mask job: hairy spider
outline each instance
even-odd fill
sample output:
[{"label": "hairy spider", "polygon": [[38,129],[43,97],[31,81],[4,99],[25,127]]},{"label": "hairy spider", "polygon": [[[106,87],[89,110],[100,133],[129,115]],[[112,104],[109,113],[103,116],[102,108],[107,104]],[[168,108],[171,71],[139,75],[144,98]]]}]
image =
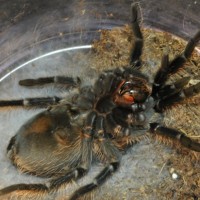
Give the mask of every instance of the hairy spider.
[{"label": "hairy spider", "polygon": [[169,61],[168,55],[164,55],[162,59],[161,66],[155,75],[153,83],[150,82],[148,77],[140,72],[140,67],[142,67],[141,57],[143,45],[143,37],[139,26],[139,22],[138,18],[139,12],[137,4],[132,4],[132,28],[135,39],[131,53],[130,62],[130,66],[105,71],[101,73],[93,85],[87,86],[81,86],[81,79],[61,76],[53,77],[44,77],[36,79],[28,79],[22,80],[18,83],[23,86],[32,86],[52,83],[69,85],[67,86],[72,87],[79,88],[78,93],[73,94],[72,98],[47,97],[23,99],[7,101],[1,100],[0,106],[46,106],[48,108],[27,121],[11,139],[7,149],[8,155],[13,164],[22,171],[38,176],[51,177],[49,184],[18,184],[9,186],[0,190],[0,195],[4,195],[11,192],[20,190],[43,191],[49,193],[56,190],[73,179],[78,179],[84,176],[90,168],[93,160],[96,158],[105,163],[105,168],[94,178],[93,182],[80,188],[71,195],[70,199],[74,200],[98,187],[119,168],[122,152],[134,144],[136,139],[143,136],[148,132],[177,140],[184,146],[194,151],[200,152],[200,143],[193,141],[182,132],[171,128],[165,127],[160,123],[152,121],[152,118],[155,113],[161,113],[172,106],[199,93],[200,91],[200,83],[185,88],[189,80],[188,78],[183,78],[169,85],[165,83],[171,75],[177,72],[191,55],[200,38],[200,31],[188,42],[183,52],[171,61]]}]

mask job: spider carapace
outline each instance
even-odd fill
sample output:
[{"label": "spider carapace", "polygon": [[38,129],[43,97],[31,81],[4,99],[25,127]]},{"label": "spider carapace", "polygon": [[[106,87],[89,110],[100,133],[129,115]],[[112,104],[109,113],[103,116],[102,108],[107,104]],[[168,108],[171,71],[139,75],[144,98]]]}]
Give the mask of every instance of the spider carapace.
[{"label": "spider carapace", "polygon": [[131,8],[132,14],[132,19],[131,24],[134,37],[135,38],[131,53],[129,66],[103,71],[99,76],[93,85],[81,86],[81,78],[77,77],[76,78],[60,76],[54,77],[43,77],[36,79],[26,79],[19,82],[20,85],[29,87],[33,86],[53,83],[66,85],[79,88],[77,93],[69,97],[62,99],[58,97],[47,97],[23,99],[7,101],[1,100],[0,106],[46,106],[47,109],[33,117],[25,123],[11,140],[7,149],[8,155],[13,164],[23,172],[51,178],[48,184],[27,184],[23,183],[9,186],[0,190],[0,195],[4,195],[19,190],[31,190],[40,192],[44,191],[47,195],[73,179],[78,179],[84,176],[92,166],[92,161],[97,158],[105,164],[105,168],[94,178],[93,182],[80,188],[71,195],[70,199],[76,199],[98,187],[119,168],[123,150],[133,145],[137,137],[142,137],[148,133],[178,140],[182,145],[194,151],[200,152],[200,143],[192,140],[179,130],[163,126],[162,124],[152,120],[152,116],[156,113],[162,113],[167,109],[176,104],[199,93],[200,89],[200,83],[187,87],[188,78],[182,78],[171,84],[166,83],[169,77],[180,69],[191,55],[200,38],[200,30],[194,36],[187,44],[183,52],[170,61],[168,55],[164,55],[161,62],[161,66],[155,74],[152,82],[150,82],[148,77],[139,71],[142,66],[141,56],[143,45],[143,36],[139,26],[138,17],[139,13],[138,4],[133,4]]}]

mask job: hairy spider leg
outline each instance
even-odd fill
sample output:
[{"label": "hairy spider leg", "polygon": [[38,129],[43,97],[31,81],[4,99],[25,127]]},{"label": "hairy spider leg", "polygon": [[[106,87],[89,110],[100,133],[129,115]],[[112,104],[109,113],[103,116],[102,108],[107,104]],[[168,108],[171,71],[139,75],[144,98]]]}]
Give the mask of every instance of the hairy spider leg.
[{"label": "hairy spider leg", "polygon": [[177,103],[187,98],[193,97],[194,96],[198,94],[199,92],[200,94],[200,82],[196,84],[184,89],[181,89],[181,90],[174,93],[172,93],[168,95],[162,99],[158,101],[155,107],[156,111],[162,111],[166,108],[175,104],[176,103]]},{"label": "hairy spider leg", "polygon": [[168,137],[173,139],[177,139],[180,143],[182,145],[185,147],[189,148],[191,150],[195,151],[200,152],[200,143],[196,142],[192,140],[183,133],[182,132],[171,128],[165,127],[161,125],[158,123],[150,123],[150,131],[151,133],[160,135]]},{"label": "hairy spider leg", "polygon": [[189,40],[184,50],[181,54],[177,56],[170,62],[169,61],[168,55],[164,55],[162,59],[162,63],[160,68],[157,72],[155,76],[153,88],[153,94],[155,97],[155,93],[163,86],[170,75],[176,73],[179,69],[183,67],[184,63],[189,59],[191,55],[194,50],[195,46],[197,45],[200,40],[200,29],[194,36],[194,37]]},{"label": "hairy spider leg", "polygon": [[162,84],[162,80],[165,83],[168,77],[168,76],[165,75],[168,73],[169,61],[169,59],[168,55],[163,55],[161,63],[161,66],[159,70],[156,74],[154,80],[152,92],[152,96],[157,99],[164,98],[162,97],[168,96],[178,91],[178,90],[180,91],[186,85],[187,85],[190,80],[190,77],[184,77],[171,84]]},{"label": "hairy spider leg", "polygon": [[96,122],[97,114],[93,111],[89,113],[82,133],[83,134],[81,140],[82,140],[81,145],[81,160],[77,168],[76,168],[65,175],[56,179],[51,181],[50,184],[49,189],[50,191],[53,190],[57,189],[62,185],[67,183],[73,179],[78,179],[84,176],[88,171],[90,167],[92,159],[92,145],[94,133],[94,128],[93,130],[94,125]]},{"label": "hairy spider leg", "polygon": [[134,37],[134,41],[133,46],[131,52],[130,61],[130,65],[136,67],[140,67],[141,63],[140,57],[142,53],[143,43],[143,36],[139,26],[139,17],[138,19],[139,11],[139,5],[135,4],[133,4],[131,5],[132,13],[132,17],[131,21],[132,29]]},{"label": "hairy spider leg", "polygon": [[79,89],[80,96],[79,94],[75,94],[72,98],[71,106],[71,110],[86,110],[93,109],[93,105],[95,100],[95,96],[93,92],[91,87],[90,86],[86,86]]},{"label": "hairy spider leg", "polygon": [[184,77],[180,79],[179,79],[173,83],[171,84],[167,84],[162,87],[157,93],[156,95],[158,95],[155,97],[159,98],[163,98],[162,99],[167,96],[174,94],[176,92],[180,91],[188,84],[191,79],[191,77]]},{"label": "hairy spider leg", "polygon": [[62,98],[60,98],[56,96],[52,97],[43,97],[33,98],[29,98],[14,100],[1,100],[0,103],[0,107],[11,106],[23,106],[32,107],[30,106],[35,107],[46,107],[51,105],[58,104],[61,99]]},{"label": "hairy spider leg", "polygon": [[200,40],[200,29],[188,42],[183,52],[172,60],[169,64],[169,69],[168,73],[171,74],[172,74],[176,73],[191,56],[194,50],[194,49]]},{"label": "hairy spider leg", "polygon": [[114,173],[112,172],[116,172],[119,167],[120,160],[121,156],[121,154],[118,149],[114,146],[107,136],[107,134],[105,131],[105,118],[102,116],[98,116],[96,120],[95,130],[97,139],[99,142],[99,146],[107,161],[107,166],[94,178],[93,182],[83,186],[74,192],[71,197],[70,200],[75,200],[81,196],[95,189],[104,183],[107,179],[109,177]]},{"label": "hairy spider leg", "polygon": [[93,182],[80,188],[76,191],[75,192],[70,199],[71,200],[75,200],[81,196],[91,191],[96,188],[100,185],[104,183],[107,179],[107,178],[113,174],[113,172],[117,172],[115,171],[117,170],[119,166],[119,162],[113,162],[111,163],[107,166],[94,178]]},{"label": "hairy spider leg", "polygon": [[77,78],[75,79],[71,77],[63,76],[56,76],[52,77],[42,77],[35,79],[24,79],[19,81],[19,85],[24,86],[36,86],[36,85],[40,86],[46,84],[52,83],[59,84],[63,84],[67,87],[77,87],[80,83],[81,82],[79,77],[75,77]]},{"label": "hairy spider leg", "polygon": [[200,92],[200,83],[198,83],[189,87],[185,89],[184,88],[185,85],[189,82],[190,78],[186,77],[170,85],[165,85],[165,83],[171,74],[173,74],[177,72],[187,60],[191,55],[200,39],[200,31],[198,31],[193,38],[191,38],[187,44],[183,53],[179,55],[170,62],[169,63],[169,58],[167,54],[163,56],[160,69],[157,72],[155,76],[154,81],[152,92],[152,96],[156,99],[158,99],[158,101],[155,107],[156,111],[161,112],[166,108],[175,104],[181,101],[186,98],[192,97]]},{"label": "hairy spider leg", "polygon": [[152,89],[152,95],[153,97],[157,98],[157,94],[162,86],[163,86],[166,81],[168,77],[168,70],[169,62],[169,58],[168,54],[164,55],[163,54],[161,62],[161,66],[157,72],[154,78],[154,81]]},{"label": "hairy spider leg", "polygon": [[42,184],[25,184],[21,183],[23,184],[17,184],[6,187],[0,190],[0,196],[10,193],[14,191],[24,190],[39,191],[47,191],[48,189],[48,187],[46,185]]},{"label": "hairy spider leg", "polygon": [[[11,106],[15,106],[42,107],[46,107],[52,105],[58,104],[62,99],[62,98],[55,96],[53,97],[43,97],[29,98],[13,100],[0,100],[0,107]],[[57,76],[53,77],[43,77],[36,79],[28,79],[20,80],[18,85],[30,87],[32,86],[48,84],[52,83],[57,84],[62,84],[66,86],[67,88],[74,87],[79,87],[79,86],[81,82],[79,77],[75,77],[77,78],[75,79],[71,77],[61,76]]]}]

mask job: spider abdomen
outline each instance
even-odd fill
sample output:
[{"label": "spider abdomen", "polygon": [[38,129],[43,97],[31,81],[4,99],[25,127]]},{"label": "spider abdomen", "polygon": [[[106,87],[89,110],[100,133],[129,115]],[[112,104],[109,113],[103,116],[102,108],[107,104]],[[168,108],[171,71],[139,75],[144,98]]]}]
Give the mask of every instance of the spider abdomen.
[{"label": "spider abdomen", "polygon": [[69,117],[68,112],[68,108],[64,106],[58,106],[51,109],[40,113],[33,117],[24,124],[13,138],[8,146],[8,154],[14,165],[15,165],[20,169],[25,172],[31,173],[35,174],[39,176],[53,176],[54,174],[66,172],[67,169],[72,167],[78,163],[80,152],[80,148],[78,148],[79,139],[79,132],[77,127],[71,126]]}]

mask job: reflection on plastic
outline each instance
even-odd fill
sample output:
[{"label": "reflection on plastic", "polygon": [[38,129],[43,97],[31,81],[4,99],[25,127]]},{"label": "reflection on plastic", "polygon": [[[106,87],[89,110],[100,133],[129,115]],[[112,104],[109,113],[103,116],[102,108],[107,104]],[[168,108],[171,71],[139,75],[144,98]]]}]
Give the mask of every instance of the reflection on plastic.
[{"label": "reflection on plastic", "polygon": [[92,47],[92,45],[85,45],[81,46],[78,46],[72,47],[61,49],[47,53],[37,57],[26,62],[17,67],[11,71],[1,78],[0,77],[0,82],[1,82],[10,75],[19,69],[33,62],[43,58],[46,57],[56,54],[61,53],[67,51],[71,51],[83,49],[88,49]]}]

